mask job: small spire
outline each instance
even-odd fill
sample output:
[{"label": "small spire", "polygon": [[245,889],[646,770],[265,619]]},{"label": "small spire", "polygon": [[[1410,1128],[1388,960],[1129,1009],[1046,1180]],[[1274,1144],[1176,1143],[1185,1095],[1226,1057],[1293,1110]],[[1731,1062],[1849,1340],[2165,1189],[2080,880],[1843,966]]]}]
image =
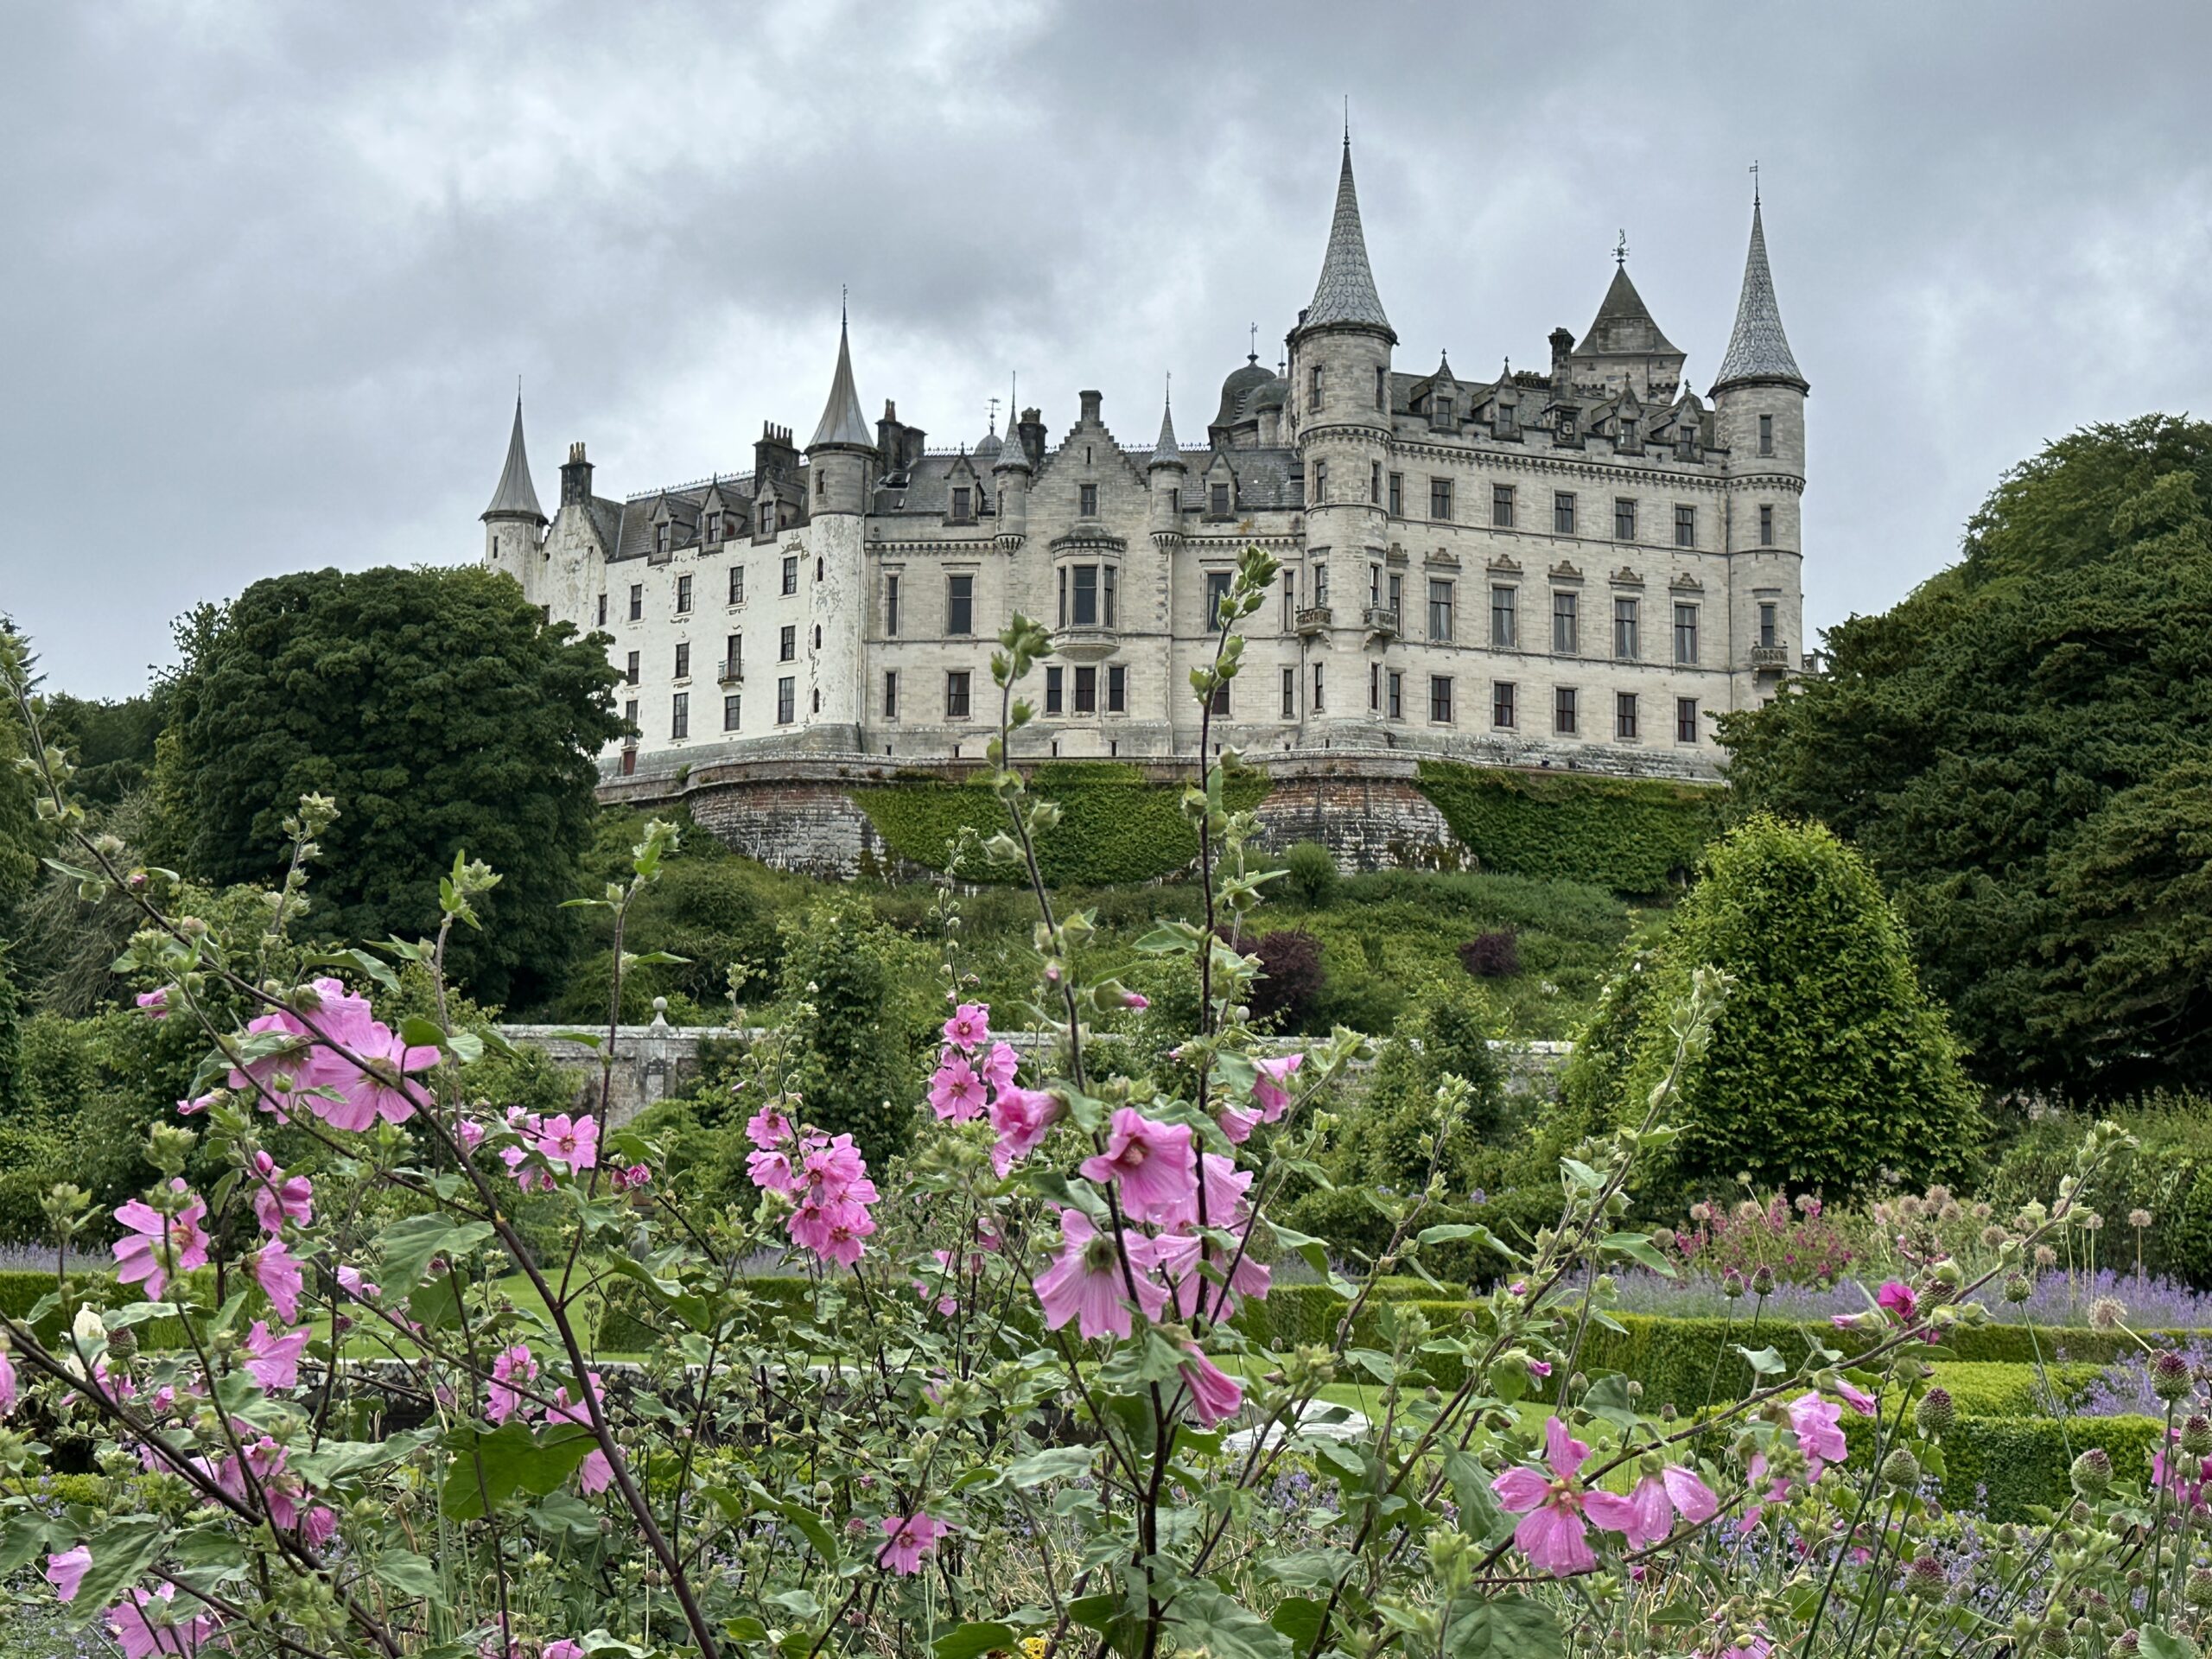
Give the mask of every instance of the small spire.
[{"label": "small spire", "polygon": [[493,499],[481,517],[486,520],[497,516],[528,517],[542,525],[547,522],[536,493],[528,467],[523,422],[521,393],[518,376],[518,396],[509,449]]},{"label": "small spire", "polygon": [[1766,379],[1793,385],[1802,391],[1808,389],[1788,343],[1778,307],[1764,237],[1762,208],[1755,193],[1754,214],[1738,308],[1727,351],[1707,390],[1709,395],[1738,381]]},{"label": "small spire", "polygon": [[841,289],[841,320],[839,352],[833,382],[821,420],[808,448],[831,445],[872,448],[875,440],[863,416],[855,388],[850,359],[845,302]]},{"label": "small spire", "polygon": [[1336,201],[1324,263],[1312,302],[1302,319],[1300,327],[1358,326],[1381,330],[1395,344],[1396,337],[1389,322],[1375,284],[1364,241],[1350,150],[1347,128]]},{"label": "small spire", "polygon": [[1010,378],[1007,430],[992,468],[994,473],[1013,470],[1032,471],[1033,466],[1019,429],[1018,372],[1011,372]]},{"label": "small spire", "polygon": [[1163,407],[1163,417],[1156,446],[1147,467],[1173,467],[1180,468],[1185,466],[1172,424],[1172,373],[1168,378]]}]

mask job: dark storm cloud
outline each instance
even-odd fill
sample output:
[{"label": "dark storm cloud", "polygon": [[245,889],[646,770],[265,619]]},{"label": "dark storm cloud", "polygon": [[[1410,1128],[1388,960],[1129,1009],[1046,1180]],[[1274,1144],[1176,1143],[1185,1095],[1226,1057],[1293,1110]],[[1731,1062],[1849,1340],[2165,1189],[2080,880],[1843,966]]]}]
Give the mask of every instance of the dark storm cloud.
[{"label": "dark storm cloud", "polygon": [[2212,51],[2212,16],[2202,6],[1389,8],[1376,5],[871,7],[543,4],[321,6],[169,3],[10,8],[0,93],[8,258],[0,266],[0,460],[12,509],[0,556],[0,607],[35,635],[53,683],[103,695],[136,689],[177,612],[283,569],[473,559],[520,374],[542,493],[569,439],[588,438],[609,493],[744,467],[763,418],[810,431],[828,385],[840,284],[850,285],[860,389],[948,443],[976,439],[1011,371],[1057,428],[1095,385],[1118,430],[1148,436],[1172,370],[1186,439],[1198,435],[1254,321],[1270,361],[1317,270],[1332,193],[1340,96],[1349,92],[1370,249],[1407,368],[1426,371],[1446,348],[1463,376],[1542,362],[1552,327],[1586,327],[1624,227],[1633,276],[1703,388],[1726,344],[1748,226],[1748,161],[1760,158],[1776,276],[1793,346],[1813,385],[1806,524],[1808,613],[1819,623],[1886,605],[1954,556],[1960,525],[2002,467],[2079,423],[2200,404],[2212,356],[2212,186],[2196,83]]}]

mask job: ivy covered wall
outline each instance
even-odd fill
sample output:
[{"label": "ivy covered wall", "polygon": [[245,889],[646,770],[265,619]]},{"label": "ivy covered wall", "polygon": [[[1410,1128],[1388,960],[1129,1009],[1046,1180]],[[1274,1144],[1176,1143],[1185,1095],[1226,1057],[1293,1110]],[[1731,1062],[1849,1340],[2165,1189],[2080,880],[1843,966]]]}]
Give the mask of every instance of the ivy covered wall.
[{"label": "ivy covered wall", "polygon": [[1694,868],[1700,851],[1720,830],[1724,791],[1717,786],[1571,774],[1535,774],[1423,759],[1419,764],[1417,785],[1486,870],[1593,884],[1625,894],[1656,893]]}]

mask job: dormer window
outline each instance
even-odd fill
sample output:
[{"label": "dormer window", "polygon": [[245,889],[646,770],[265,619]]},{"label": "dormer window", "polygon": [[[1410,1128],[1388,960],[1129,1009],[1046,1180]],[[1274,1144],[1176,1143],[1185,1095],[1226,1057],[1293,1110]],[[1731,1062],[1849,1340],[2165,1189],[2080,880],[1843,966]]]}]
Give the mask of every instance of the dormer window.
[{"label": "dormer window", "polygon": [[952,502],[951,513],[956,521],[970,521],[973,517],[971,488],[965,486],[955,486],[951,493]]},{"label": "dormer window", "polygon": [[1230,485],[1225,481],[1216,481],[1210,484],[1209,513],[1213,517],[1224,518],[1230,516],[1231,508],[1230,497]]},{"label": "dormer window", "polygon": [[718,510],[708,513],[705,518],[704,539],[709,545],[719,544],[723,539],[723,514]]},{"label": "dormer window", "polygon": [[672,545],[672,524],[664,522],[655,527],[655,553],[665,556],[671,552]]}]

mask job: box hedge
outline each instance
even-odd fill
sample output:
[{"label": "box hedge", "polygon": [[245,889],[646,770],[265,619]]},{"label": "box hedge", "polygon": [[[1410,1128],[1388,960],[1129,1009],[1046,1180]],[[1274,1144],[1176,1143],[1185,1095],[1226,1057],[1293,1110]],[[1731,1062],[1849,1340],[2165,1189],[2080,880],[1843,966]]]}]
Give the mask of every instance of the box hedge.
[{"label": "box hedge", "polygon": [[[115,1308],[143,1300],[136,1287],[124,1287],[111,1274],[73,1272],[72,1280],[81,1288],[78,1299],[49,1311],[31,1327],[41,1342],[50,1344],[58,1338],[79,1302],[89,1300],[104,1308]],[[14,1319],[22,1320],[39,1302],[56,1289],[56,1275],[50,1270],[0,1269],[0,1310]],[[172,1318],[153,1319],[136,1328],[141,1346],[150,1349],[182,1347],[187,1340],[181,1323]]]}]

